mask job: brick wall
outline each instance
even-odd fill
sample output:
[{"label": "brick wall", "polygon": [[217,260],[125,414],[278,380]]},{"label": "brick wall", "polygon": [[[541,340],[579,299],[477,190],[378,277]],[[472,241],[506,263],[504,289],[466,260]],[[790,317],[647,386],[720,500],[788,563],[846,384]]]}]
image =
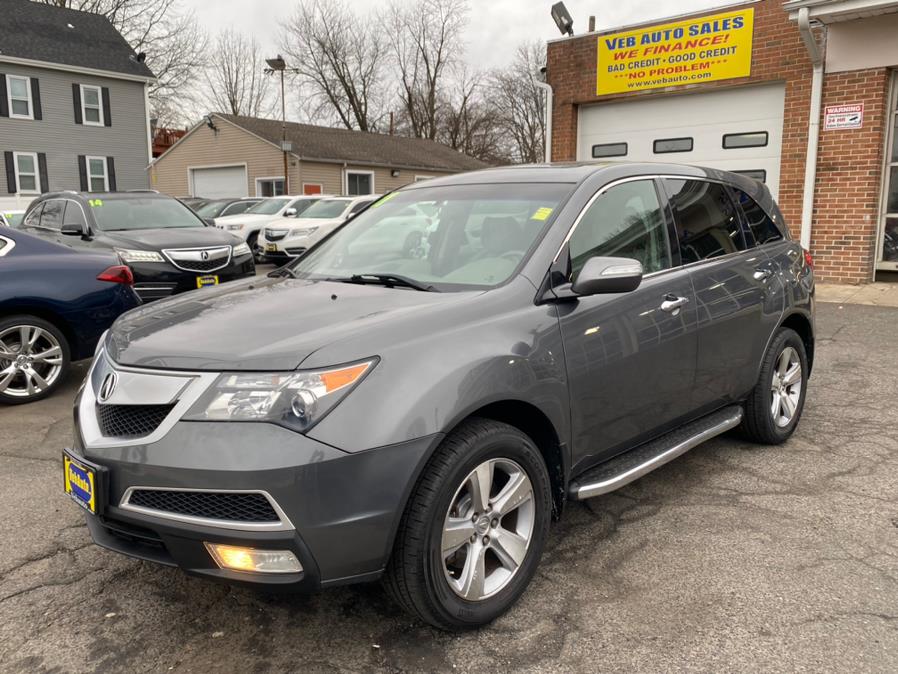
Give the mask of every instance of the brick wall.
[{"label": "brick wall", "polygon": [[875,261],[883,161],[883,144],[888,116],[889,69],[883,68],[827,74],[824,80],[823,106],[859,103],[865,104],[863,128],[859,129],[825,131],[821,124],[811,248],[815,257],[815,269],[818,279],[846,283],[864,283],[872,281]]},{"label": "brick wall", "polygon": [[[800,227],[811,81],[811,64],[795,23],[789,20],[780,0],[763,0],[754,4],[755,22],[751,77],[599,97],[595,95],[597,51],[597,37],[593,35],[553,42],[548,45],[547,74],[554,91],[552,155],[555,162],[576,159],[577,133],[577,110],[579,105],[623,98],[656,97],[693,90],[717,89],[752,84],[785,82],[785,108],[779,201],[793,234],[797,237]],[[715,14],[718,10],[696,16]]]}]

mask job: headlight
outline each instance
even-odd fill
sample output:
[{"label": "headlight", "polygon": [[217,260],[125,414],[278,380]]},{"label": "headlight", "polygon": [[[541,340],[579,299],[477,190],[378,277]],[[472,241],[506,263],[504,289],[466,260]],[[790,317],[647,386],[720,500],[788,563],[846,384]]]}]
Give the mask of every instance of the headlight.
[{"label": "headlight", "polygon": [[299,228],[291,230],[290,235],[296,237],[304,236],[308,236],[312,234],[317,231],[318,227],[314,225],[313,227]]},{"label": "headlight", "polygon": [[242,224],[230,224],[225,227],[229,231],[239,231],[243,229],[244,225]]},{"label": "headlight", "polygon": [[233,256],[237,257],[250,254],[251,252],[248,244],[244,242],[237,245],[233,247]]},{"label": "headlight", "polygon": [[136,250],[126,249],[114,249],[125,263],[164,262],[164,259],[160,253],[153,251]]},{"label": "headlight", "polygon": [[277,373],[223,373],[193,407],[183,419],[194,421],[249,421],[274,423],[299,432],[306,432],[340,402],[373,368],[378,360],[374,359],[330,369]]}]

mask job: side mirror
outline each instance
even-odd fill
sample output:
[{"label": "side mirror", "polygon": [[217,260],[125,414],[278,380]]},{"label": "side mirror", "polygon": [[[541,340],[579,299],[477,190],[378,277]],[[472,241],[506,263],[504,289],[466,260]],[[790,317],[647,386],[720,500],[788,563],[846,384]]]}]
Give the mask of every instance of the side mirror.
[{"label": "side mirror", "polygon": [[210,227],[214,227],[216,226],[214,218],[209,218],[206,217],[202,218],[205,225]]},{"label": "side mirror", "polygon": [[643,267],[639,261],[627,258],[607,257],[593,257],[588,259],[571,288],[576,295],[585,296],[598,294],[630,292],[638,288],[641,282],[643,274]]},{"label": "side mirror", "polygon": [[76,224],[70,223],[68,224],[63,224],[60,230],[62,235],[71,236],[77,236],[82,237],[86,235],[86,228],[81,224]]},{"label": "side mirror", "polygon": [[292,207],[287,209],[283,212],[283,217],[295,217],[297,213],[297,209]]}]

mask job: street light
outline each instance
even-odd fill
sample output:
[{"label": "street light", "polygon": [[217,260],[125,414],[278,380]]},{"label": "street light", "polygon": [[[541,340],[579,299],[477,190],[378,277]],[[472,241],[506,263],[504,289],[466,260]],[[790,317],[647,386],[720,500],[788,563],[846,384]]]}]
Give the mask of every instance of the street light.
[{"label": "street light", "polygon": [[288,159],[288,154],[292,149],[292,145],[287,141],[286,126],[285,103],[285,94],[284,75],[287,70],[295,74],[299,72],[296,68],[287,69],[286,62],[279,53],[276,58],[265,60],[269,67],[263,71],[267,74],[280,73],[281,96],[282,108],[282,141],[281,146],[283,153],[284,179],[284,194],[289,194]]},{"label": "street light", "polygon": [[561,33],[565,35],[573,36],[573,20],[563,2],[556,2],[551,8],[551,15]]}]

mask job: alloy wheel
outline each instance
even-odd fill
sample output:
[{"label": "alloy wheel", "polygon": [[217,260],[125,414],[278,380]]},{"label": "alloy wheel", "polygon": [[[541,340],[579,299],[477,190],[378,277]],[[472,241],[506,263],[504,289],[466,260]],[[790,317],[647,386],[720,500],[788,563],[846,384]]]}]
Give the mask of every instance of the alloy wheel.
[{"label": "alloy wheel", "polygon": [[9,327],[0,332],[0,393],[13,397],[26,398],[40,394],[49,389],[60,376],[63,364],[63,353],[60,343],[51,333],[41,327],[26,324]]},{"label": "alloy wheel", "polygon": [[455,492],[445,519],[442,534],[440,555],[446,579],[454,592],[465,600],[478,601],[491,597],[507,586],[523,564],[532,539],[535,520],[535,509],[533,487],[527,474],[520,465],[510,459],[494,458],[483,462],[470,473]]},{"label": "alloy wheel", "polygon": [[775,424],[780,428],[788,426],[795,416],[801,396],[803,379],[801,361],[797,352],[793,347],[787,346],[777,359],[772,378],[770,411]]}]

